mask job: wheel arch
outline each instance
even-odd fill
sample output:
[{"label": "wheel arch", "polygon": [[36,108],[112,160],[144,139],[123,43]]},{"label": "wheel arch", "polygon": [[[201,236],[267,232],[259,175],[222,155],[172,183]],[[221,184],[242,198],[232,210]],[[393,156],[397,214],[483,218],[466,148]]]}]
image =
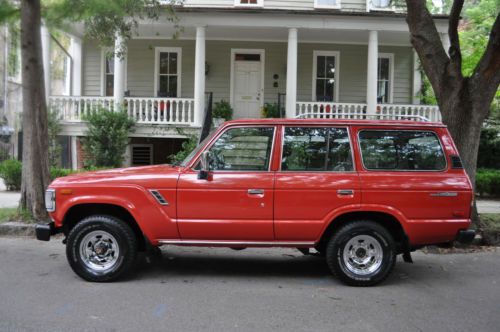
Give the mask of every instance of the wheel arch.
[{"label": "wheel arch", "polygon": [[117,218],[121,220],[130,226],[136,236],[138,242],[139,250],[142,251],[146,249],[148,240],[142,231],[133,215],[125,208],[119,205],[108,203],[79,203],[81,204],[76,204],[70,207],[66,212],[63,219],[63,233],[67,236],[73,227],[79,222],[85,218],[94,215],[105,215]]},{"label": "wheel arch", "polygon": [[399,253],[409,250],[409,241],[402,222],[395,216],[387,212],[365,210],[367,211],[353,211],[344,213],[335,217],[323,231],[317,245],[317,247],[321,249],[325,248],[331,236],[340,228],[351,221],[360,220],[369,220],[377,223],[388,230],[394,238],[397,244]]}]

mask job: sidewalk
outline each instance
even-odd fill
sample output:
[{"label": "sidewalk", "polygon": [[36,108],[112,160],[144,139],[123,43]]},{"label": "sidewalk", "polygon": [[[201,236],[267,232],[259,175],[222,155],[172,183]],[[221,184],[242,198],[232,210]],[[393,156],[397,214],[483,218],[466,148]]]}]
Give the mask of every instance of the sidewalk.
[{"label": "sidewalk", "polygon": [[6,188],[3,179],[0,179],[0,208],[14,208],[18,206],[20,198],[20,192],[12,192],[6,191]]}]

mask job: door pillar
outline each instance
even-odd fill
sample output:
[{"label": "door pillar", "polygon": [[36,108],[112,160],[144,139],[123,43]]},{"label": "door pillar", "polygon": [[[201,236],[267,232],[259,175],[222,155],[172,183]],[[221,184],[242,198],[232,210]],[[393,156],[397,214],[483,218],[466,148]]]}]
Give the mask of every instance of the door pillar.
[{"label": "door pillar", "polygon": [[203,121],[205,109],[205,61],[206,31],[206,27],[202,26],[196,28],[196,38],[195,61],[195,71],[194,94],[194,126],[201,127]]},{"label": "door pillar", "polygon": [[286,88],[286,118],[294,118],[296,114],[297,88],[297,61],[298,39],[298,28],[290,28],[288,31],[288,40],[287,63]]}]

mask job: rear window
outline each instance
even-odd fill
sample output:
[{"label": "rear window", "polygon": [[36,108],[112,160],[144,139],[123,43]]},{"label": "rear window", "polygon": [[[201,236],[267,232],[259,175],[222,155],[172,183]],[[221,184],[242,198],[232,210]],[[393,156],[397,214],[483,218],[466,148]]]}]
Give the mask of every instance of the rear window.
[{"label": "rear window", "polygon": [[442,147],[435,133],[427,131],[390,131],[364,130],[359,133],[359,139],[361,150],[363,163],[366,169],[371,170],[421,171],[437,171],[444,170],[446,166],[446,162]]}]

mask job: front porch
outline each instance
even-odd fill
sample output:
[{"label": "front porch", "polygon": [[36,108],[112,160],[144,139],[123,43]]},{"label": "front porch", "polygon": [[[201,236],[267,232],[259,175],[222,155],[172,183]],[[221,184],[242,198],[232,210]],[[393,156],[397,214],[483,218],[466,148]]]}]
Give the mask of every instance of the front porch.
[{"label": "front porch", "polygon": [[[60,112],[63,123],[69,125],[81,124],[85,114],[98,106],[110,109],[122,104],[139,126],[151,126],[197,128],[201,127],[207,105],[206,93],[212,93],[214,102],[225,100],[230,102],[235,112],[233,118],[260,118],[262,108],[267,104],[278,104],[286,117],[310,117],[406,119],[410,120],[424,117],[432,121],[441,121],[438,107],[419,105],[420,74],[415,55],[410,45],[407,26],[403,19],[386,20],[360,17],[284,15],[231,13],[231,20],[219,13],[180,12],[179,16],[184,29],[177,39],[168,38],[176,31],[170,22],[141,22],[138,35],[126,43],[126,58],[113,57],[113,50],[102,50],[95,42],[79,39],[83,34],[83,26],[74,26],[71,50],[72,60],[72,73],[71,96],[53,96],[49,98],[51,108]],[[118,37],[115,44],[115,55],[122,42]],[[446,43],[445,26],[438,26]]]}]

